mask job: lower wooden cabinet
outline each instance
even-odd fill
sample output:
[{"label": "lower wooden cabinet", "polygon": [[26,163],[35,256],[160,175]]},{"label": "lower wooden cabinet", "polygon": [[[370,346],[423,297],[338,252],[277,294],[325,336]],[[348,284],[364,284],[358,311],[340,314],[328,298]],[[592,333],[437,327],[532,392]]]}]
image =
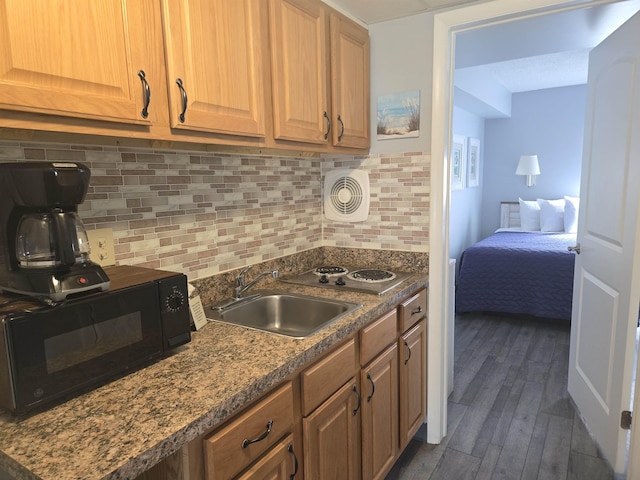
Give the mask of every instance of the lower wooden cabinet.
[{"label": "lower wooden cabinet", "polygon": [[238,480],[269,479],[267,480],[293,480],[297,478],[299,465],[296,451],[294,447],[293,436],[289,435],[276,445],[257,462],[244,473],[238,477]]},{"label": "lower wooden cabinet", "polygon": [[360,461],[360,419],[361,397],[354,377],[307,417],[303,419],[304,476],[305,480],[356,480],[361,478]]},{"label": "lower wooden cabinet", "polygon": [[423,319],[401,336],[399,340],[400,364],[399,374],[400,382],[400,450],[404,449],[426,419],[426,400],[427,388],[426,384],[427,374],[427,352],[426,348],[427,342],[427,319]]},{"label": "lower wooden cabinet", "polygon": [[393,344],[361,370],[362,400],[362,478],[371,480],[384,479],[396,460],[399,448],[398,439],[399,430],[398,399],[398,352],[397,345]]},{"label": "lower wooden cabinet", "polygon": [[293,388],[290,381],[285,384],[259,402],[226,426],[204,440],[204,455],[206,478],[210,480],[225,480],[236,477],[239,473],[262,455],[285,435],[292,433],[294,426]]}]

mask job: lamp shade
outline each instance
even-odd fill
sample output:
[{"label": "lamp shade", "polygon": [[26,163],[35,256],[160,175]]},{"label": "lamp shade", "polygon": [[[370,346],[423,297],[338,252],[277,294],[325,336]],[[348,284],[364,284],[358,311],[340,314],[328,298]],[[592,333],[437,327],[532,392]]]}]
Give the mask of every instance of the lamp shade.
[{"label": "lamp shade", "polygon": [[516,171],[516,175],[540,175],[540,169],[537,155],[522,155],[518,163]]}]

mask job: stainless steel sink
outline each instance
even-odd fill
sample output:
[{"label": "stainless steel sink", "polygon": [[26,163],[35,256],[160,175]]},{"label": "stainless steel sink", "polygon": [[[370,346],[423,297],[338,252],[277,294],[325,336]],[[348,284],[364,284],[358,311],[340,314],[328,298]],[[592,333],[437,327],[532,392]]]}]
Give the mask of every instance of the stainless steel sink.
[{"label": "stainless steel sink", "polygon": [[228,303],[220,307],[208,307],[205,311],[208,319],[289,336],[299,338],[307,337],[344,316],[361,307],[361,304],[296,294],[275,292],[263,292],[244,299]]}]

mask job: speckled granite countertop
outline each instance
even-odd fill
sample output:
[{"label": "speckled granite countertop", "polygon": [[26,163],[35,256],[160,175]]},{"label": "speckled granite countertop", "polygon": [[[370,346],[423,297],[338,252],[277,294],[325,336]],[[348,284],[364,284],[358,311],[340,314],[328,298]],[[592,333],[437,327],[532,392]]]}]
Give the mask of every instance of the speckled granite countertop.
[{"label": "speckled granite countertop", "polygon": [[214,322],[195,332],[191,343],[179,348],[173,355],[134,373],[48,410],[28,416],[12,416],[0,408],[0,469],[19,479],[65,480],[122,479],[134,478],[177,450],[186,443],[219,424],[246,404],[265,393],[289,375],[304,366],[330,347],[386,312],[419,288],[427,284],[427,275],[416,274],[383,296],[327,290],[279,283],[277,289],[362,303],[363,307],[310,337],[301,340]]}]

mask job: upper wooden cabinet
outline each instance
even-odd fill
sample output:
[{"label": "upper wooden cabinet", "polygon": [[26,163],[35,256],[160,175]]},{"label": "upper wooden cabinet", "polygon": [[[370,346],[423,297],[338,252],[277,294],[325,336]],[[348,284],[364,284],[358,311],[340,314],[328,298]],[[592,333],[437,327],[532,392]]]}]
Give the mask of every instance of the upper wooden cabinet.
[{"label": "upper wooden cabinet", "polygon": [[270,0],[271,67],[272,71],[274,139],[357,148],[368,148],[370,144],[369,125],[369,39],[367,30],[338,14],[334,13],[324,4],[315,0]]},{"label": "upper wooden cabinet", "polygon": [[252,136],[265,136],[265,93],[264,50],[263,41],[266,37],[266,18],[262,13],[261,0],[163,0],[163,21],[170,107],[170,122],[172,128]]},{"label": "upper wooden cabinet", "polygon": [[143,26],[153,24],[148,15],[149,1],[132,0],[87,1],[57,0],[54,8],[49,8],[48,3],[40,0],[3,0],[0,4],[0,108],[4,109],[102,120],[112,122],[149,124],[155,115],[143,113],[147,97],[143,78],[149,67],[144,47],[148,33]]},{"label": "upper wooden cabinet", "polygon": [[274,135],[276,139],[299,141],[321,144],[328,142],[330,124],[328,94],[329,83],[328,60],[327,13],[323,4],[315,0],[270,0],[270,25],[272,62]]},{"label": "upper wooden cabinet", "polygon": [[331,69],[332,109],[334,125],[332,132],[333,145],[346,147],[365,148],[370,147],[370,131],[369,127],[370,117],[370,89],[369,38],[367,30],[333,13],[330,18],[331,36]]}]

